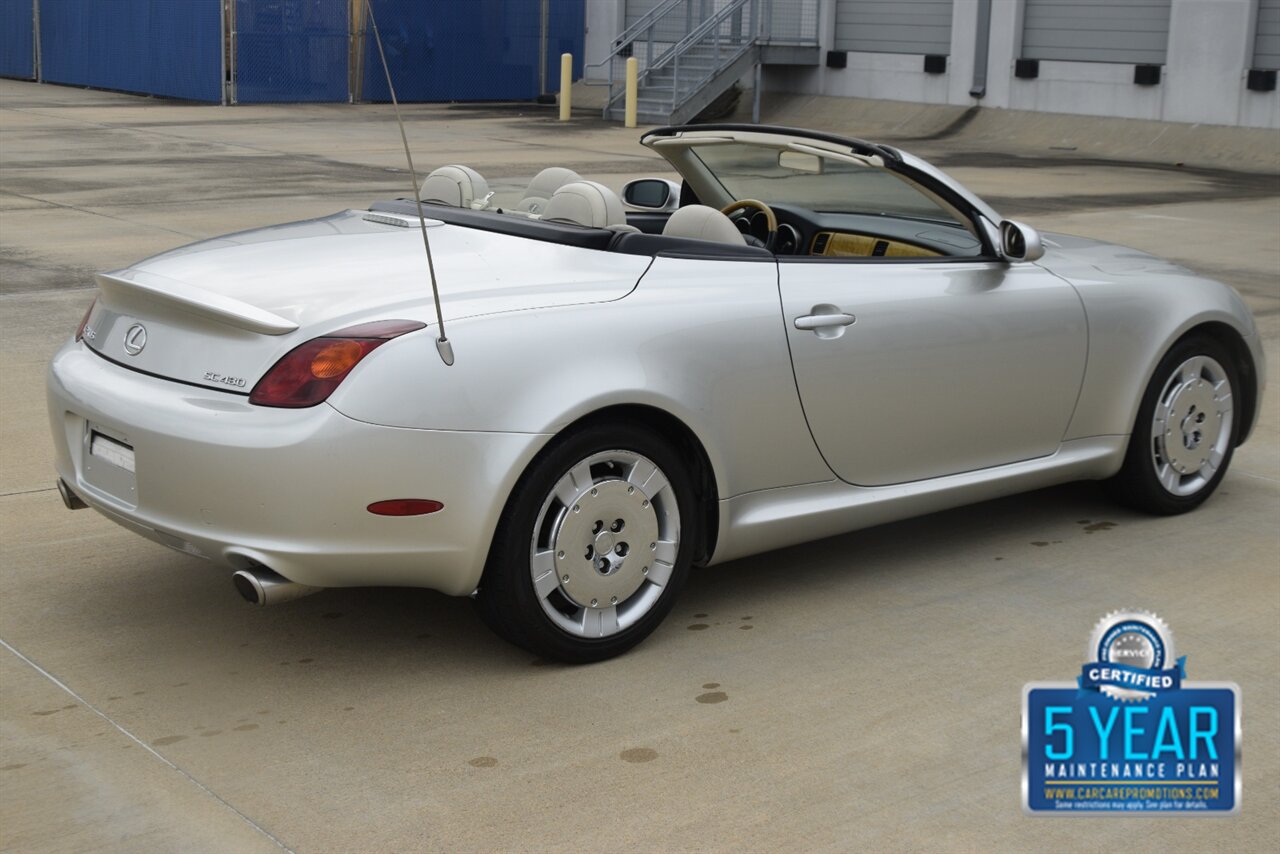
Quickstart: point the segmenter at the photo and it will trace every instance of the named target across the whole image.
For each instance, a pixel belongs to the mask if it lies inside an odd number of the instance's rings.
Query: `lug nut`
[[[598,603],[597,599],[593,598],[590,602],[590,606],[593,607],[597,607]]]
[[[562,576],[562,582],[567,583],[570,579],[570,575],[566,574]]]
[[[565,553],[562,549],[561,551],[558,551],[557,556],[558,559],[563,560],[565,557]]]
[[[614,605],[616,605],[618,600],[616,596],[612,596],[610,599],[610,603]]]

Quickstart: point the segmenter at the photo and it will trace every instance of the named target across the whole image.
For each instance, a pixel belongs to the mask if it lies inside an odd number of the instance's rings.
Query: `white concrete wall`
[[[1132,64],[1041,61],[1039,78],[1028,80],[1014,78],[1014,63],[1021,53],[1023,0],[993,0],[986,94],[981,100],[970,97],[979,0],[954,0],[951,47],[946,74],[925,74],[922,56],[849,51],[847,68],[766,68],[765,91],[895,100],[920,103],[970,105],[1036,111],[1280,129],[1280,90],[1267,93],[1249,92],[1244,83],[1252,58],[1258,0],[1173,0],[1167,61],[1158,86],[1134,85]],[[588,64],[606,57],[611,40],[624,26],[624,0],[587,0],[585,56]],[[822,0],[820,31],[822,56],[832,48],[835,29],[835,0]]]
[[[1173,0],[1167,63],[1158,86],[1134,85],[1132,64],[1040,61],[1040,76],[1032,81],[1014,78],[1014,63],[1021,51],[1023,0],[993,0],[986,96],[980,100],[970,97],[979,0],[954,0],[951,52],[946,75],[924,74],[922,56],[850,52],[846,69],[772,70],[766,77],[766,88],[773,91],[960,105],[980,104],[988,107],[1225,125],[1280,128],[1280,91],[1265,93],[1249,92],[1244,84],[1252,56],[1258,0]],[[823,52],[831,48],[834,2],[824,3]]]
[[[612,40],[625,29],[625,0],[585,0],[584,75],[590,79],[608,79],[608,68],[588,68],[591,64],[600,62],[609,55]]]

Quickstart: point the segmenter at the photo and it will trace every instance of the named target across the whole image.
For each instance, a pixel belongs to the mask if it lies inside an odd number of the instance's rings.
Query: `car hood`
[[[1074,282],[1107,281],[1119,276],[1159,274],[1197,276],[1186,268],[1140,250],[1087,238],[1057,233],[1043,233],[1041,237],[1045,250],[1044,256],[1036,263],[1056,274]]]
[[[97,278],[102,293],[91,313],[85,340],[96,351],[131,368],[197,385],[245,391],[285,352],[305,340],[362,322],[392,319],[436,322],[427,260],[417,218],[347,210],[325,218],[247,231],[189,245]],[[652,259],[565,246],[428,220],[430,241],[445,321],[493,313],[616,300],[632,291]],[[147,327],[143,351],[126,350],[125,334],[139,322]]]

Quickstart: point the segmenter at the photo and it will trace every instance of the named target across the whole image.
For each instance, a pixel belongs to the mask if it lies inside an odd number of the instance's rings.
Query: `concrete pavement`
[[[250,609],[234,595],[226,573],[139,539],[91,512],[66,513],[53,490],[42,371],[91,298],[88,275],[203,236],[325,213],[408,192],[390,108],[340,105],[216,108],[0,80],[0,659],[0,849],[17,851],[114,850],[126,851],[619,850],[1267,850],[1280,833],[1280,408],[1273,386],[1253,440],[1240,451],[1218,496],[1191,516],[1158,520],[1119,509],[1090,483],[1052,489],[839,537],[698,571],[666,624],[633,654],[598,666],[567,668],[538,661],[490,636],[465,602],[424,591],[332,590],[274,609]],[[1193,679],[1235,680],[1244,689],[1244,812],[1225,820],[1027,818],[1019,810],[1019,697],[1026,681],[1070,679],[1097,618],[1121,606],[1154,609],[1170,622]],[[980,151],[962,134],[901,145],[936,160],[1008,214],[1043,228],[1114,239],[1173,258],[1239,287],[1266,331],[1270,377],[1280,377],[1280,197],[1276,174],[1086,160],[1056,150]],[[631,176],[666,173],[631,131],[582,118],[561,127],[550,112],[406,107],[419,170],[460,160],[482,171],[501,193],[514,193],[543,165],[566,165],[617,188]]]

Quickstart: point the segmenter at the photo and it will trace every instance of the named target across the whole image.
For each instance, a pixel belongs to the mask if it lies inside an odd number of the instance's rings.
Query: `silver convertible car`
[[[482,176],[465,166],[442,166],[423,181],[420,197],[195,243],[98,277],[99,296],[49,368],[48,397],[60,490],[68,507],[91,507],[146,538],[226,567],[245,599],[267,605],[332,586],[416,586],[474,598],[481,617],[504,638],[546,657],[584,662],[619,655],[651,633],[670,610],[691,568],[997,496],[1079,479],[1109,479],[1124,502],[1160,515],[1191,511],[1215,490],[1258,413],[1264,362],[1253,318],[1233,289],[1138,251],[1010,222],[937,168],[890,146],[784,127],[704,125],[655,129],[640,141],[667,160],[683,180],[638,179],[619,195],[564,168],[547,169],[508,207],[498,207]]]

